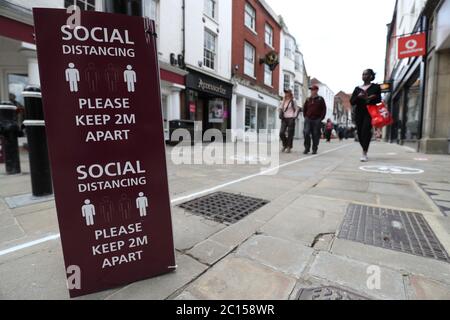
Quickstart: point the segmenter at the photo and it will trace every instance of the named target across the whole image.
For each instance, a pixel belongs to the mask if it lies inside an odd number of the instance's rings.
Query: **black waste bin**
[[[168,144],[172,146],[176,145],[182,142],[189,142],[192,146],[195,145],[195,122],[188,120],[173,120],[169,122],[169,140]],[[182,130],[186,130],[183,134]],[[180,129],[180,131],[176,131]],[[188,139],[188,141],[185,140]],[[175,132],[175,137],[174,135]]]

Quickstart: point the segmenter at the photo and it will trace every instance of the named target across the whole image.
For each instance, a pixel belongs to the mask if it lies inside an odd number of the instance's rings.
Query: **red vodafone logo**
[[[412,49],[416,49],[418,45],[418,42],[416,40],[412,39],[408,41],[407,41],[405,45],[407,49],[412,50]]]
[[[425,32],[420,34],[413,35],[407,37],[399,38],[398,49],[398,58],[401,59],[412,57],[422,56],[426,54],[426,36]]]

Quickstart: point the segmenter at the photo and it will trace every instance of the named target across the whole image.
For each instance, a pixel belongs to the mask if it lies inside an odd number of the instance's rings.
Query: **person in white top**
[[[288,88],[285,92],[285,96],[280,105],[279,109],[278,109],[281,122],[280,137],[283,145],[282,152],[291,153],[293,146],[293,141],[295,133],[296,120],[298,117],[301,110],[294,99],[292,91]]]

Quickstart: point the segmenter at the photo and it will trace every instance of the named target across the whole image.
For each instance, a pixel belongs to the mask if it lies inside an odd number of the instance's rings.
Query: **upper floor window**
[[[294,96],[297,101],[301,101],[301,95],[300,84],[296,83],[294,87]]]
[[[292,49],[293,45],[292,39],[288,37],[286,37],[285,40],[285,56],[292,59],[293,51]]]
[[[264,84],[268,86],[272,86],[273,82],[273,74],[272,70],[271,70],[269,65],[265,64],[264,65],[264,72],[265,70],[264,77]]]
[[[81,10],[91,11],[95,11],[96,7],[95,0],[65,0],[65,7],[67,8],[73,5],[75,5],[81,8]]]
[[[158,12],[157,7],[158,5],[157,0],[146,0],[144,3],[144,10],[147,16],[151,19],[157,22],[158,22]]]
[[[255,77],[255,48],[250,44],[246,42],[245,41],[244,64],[244,73],[249,76],[254,77]]]
[[[214,19],[216,19],[217,12],[216,14],[217,6],[217,0],[203,0],[205,1],[204,4],[205,5],[204,12],[206,15]]]
[[[300,71],[301,69],[301,59],[300,54],[296,54],[295,57],[295,69],[296,71]]]
[[[211,69],[215,69],[216,61],[216,40],[217,36],[209,30],[205,29],[204,38],[204,66]]]
[[[254,8],[250,5],[247,3],[246,2],[245,9],[245,25],[252,30],[256,32],[256,12]]]
[[[292,81],[293,77],[290,77],[292,76],[288,73],[285,73],[284,76],[284,89],[287,90],[291,90],[292,88]]]
[[[274,31],[272,27],[268,24],[266,24],[265,27],[265,43],[271,47],[273,47],[273,39]]]

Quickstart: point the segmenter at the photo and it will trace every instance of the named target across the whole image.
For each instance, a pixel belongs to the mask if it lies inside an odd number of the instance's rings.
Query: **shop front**
[[[279,97],[263,93],[239,83],[236,83],[235,91],[233,97],[233,104],[232,108],[233,120],[233,139],[243,141],[256,141],[257,136],[269,134],[278,128],[279,128],[279,122],[277,114],[277,109],[280,103]],[[266,141],[270,141],[269,136]]]
[[[169,125],[171,120],[177,120],[181,119],[181,107],[184,100],[185,81],[185,77],[188,73],[182,69],[174,67],[161,61],[160,62],[161,90],[161,94],[162,102],[161,100],[165,137],[167,142],[170,138],[170,130]]]
[[[232,92],[233,88],[232,84],[193,70],[189,69],[189,73],[186,77],[186,98],[185,107],[182,108],[181,119],[190,120],[201,122],[203,132],[209,129],[216,129],[222,132],[224,137],[226,137],[227,130],[231,129],[231,119],[232,115],[231,104]]]
[[[404,76],[400,80],[395,83],[393,92],[388,98],[390,107],[394,120],[394,124],[388,128],[389,132],[389,138],[390,142],[399,143],[399,144],[409,146],[415,149],[419,148],[419,142],[422,137],[422,127],[424,110],[423,105],[423,97],[424,91],[421,60],[417,59],[416,61],[405,68]]]

